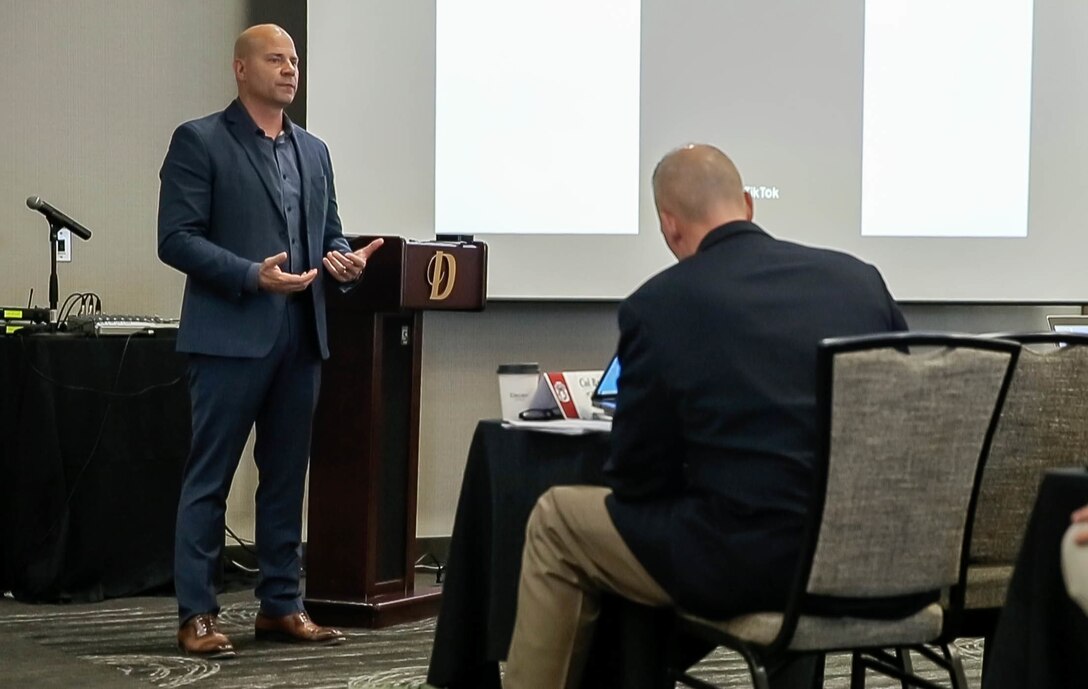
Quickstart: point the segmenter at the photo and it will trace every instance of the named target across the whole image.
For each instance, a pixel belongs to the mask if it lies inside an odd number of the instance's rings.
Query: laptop
[[[1083,334],[1088,335],[1088,315],[1048,315],[1047,320],[1051,330],[1057,332]]]
[[[613,356],[604,371],[596,387],[591,396],[591,401],[595,409],[601,410],[594,414],[595,418],[611,419],[614,414],[618,395],[618,381],[620,373],[620,365],[618,356]]]

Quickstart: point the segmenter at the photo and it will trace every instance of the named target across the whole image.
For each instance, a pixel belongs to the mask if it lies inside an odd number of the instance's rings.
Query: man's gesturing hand
[[[282,271],[280,265],[287,261],[288,256],[285,251],[263,260],[258,272],[258,286],[261,291],[277,293],[289,293],[302,291],[307,288],[317,275],[317,269],[312,269],[300,274],[293,274]]]
[[[370,256],[382,246],[384,240],[380,238],[372,241],[362,248],[346,254],[338,251],[329,251],[323,259],[323,264],[330,275],[340,282],[352,282],[360,277]]]
[[[1088,522],[1088,505],[1087,505],[1073,512],[1071,519],[1073,523],[1083,523]],[[1077,534],[1075,540],[1077,544],[1083,546],[1088,545],[1088,528],[1083,528]]]

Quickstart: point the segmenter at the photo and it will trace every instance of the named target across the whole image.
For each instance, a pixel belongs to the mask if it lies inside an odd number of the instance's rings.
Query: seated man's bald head
[[[692,144],[672,151],[659,162],[654,171],[652,181],[655,201],[663,235],[670,249],[680,259],[693,255],[707,234],[717,228],[732,222],[753,219],[753,208],[751,198],[745,190],[739,172],[731,160],[720,150],[710,145]]]
[[[652,179],[655,201],[659,209],[673,214],[686,221],[695,222],[711,219],[715,214],[732,209],[742,212],[745,207],[744,189],[739,172],[728,156],[713,146],[701,144],[692,144],[675,150],[666,155],[655,168]]]

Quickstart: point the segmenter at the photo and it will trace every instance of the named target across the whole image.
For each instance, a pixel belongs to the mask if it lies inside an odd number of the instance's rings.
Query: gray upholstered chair
[[[1017,361],[984,468],[977,505],[971,530],[966,588],[953,591],[949,611],[959,611],[947,618],[944,637],[949,640],[960,637],[982,637],[991,640],[1043,475],[1049,469],[1083,464],[1088,457],[1088,335],[1049,332],[999,336],[1025,344]]]
[[[882,648],[905,647],[920,649],[949,671],[955,688],[966,686],[961,662],[952,647],[944,646],[940,655],[922,646],[939,640],[945,611],[936,603],[939,591],[957,585],[964,578],[967,525],[977,492],[978,476],[1020,346],[1015,342],[981,337],[902,333],[887,335],[829,340],[820,344],[818,406],[824,416],[822,449],[814,475],[813,515],[795,583],[784,611],[767,611],[716,622],[680,614],[677,635],[694,635],[736,650],[746,659],[757,689],[768,688],[768,672],[801,654],[855,651],[855,686],[863,685],[866,668],[925,687],[937,686],[903,671],[900,664]],[[677,669],[671,678],[689,686],[703,688],[710,685]],[[858,612],[860,600],[882,610],[882,617]]]

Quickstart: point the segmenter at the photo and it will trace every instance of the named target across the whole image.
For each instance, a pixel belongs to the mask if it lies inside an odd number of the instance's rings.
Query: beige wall
[[[75,244],[75,261],[60,267],[61,298],[73,291],[98,291],[108,312],[178,315],[183,278],[157,261],[155,250],[156,176],[173,128],[182,121],[222,108],[234,94],[229,65],[232,40],[245,23],[245,4],[239,0],[58,0],[38,1],[0,0],[0,44],[7,48],[7,59],[0,75],[4,100],[0,119],[0,304],[24,304],[31,286],[40,305],[46,302],[48,251],[45,221],[24,206],[25,197],[36,193],[82,222],[96,233],[90,242]],[[495,367],[502,362],[537,361],[545,368],[599,368],[615,348],[615,303],[493,303],[482,314],[429,313],[425,318],[418,532],[426,537],[450,533],[467,449],[477,420],[499,415]],[[906,309],[914,327],[975,331],[1042,328],[1048,307],[976,307],[932,305]],[[228,523],[242,535],[252,537],[255,470],[248,456],[237,475],[228,506]]]
[[[73,263],[59,265],[60,299],[75,291],[97,291],[108,311],[177,315],[182,277],[156,260],[155,221],[159,168],[173,129],[180,122],[223,107],[232,98],[233,80],[229,65],[233,39],[243,22],[243,1],[189,2],[182,0],[47,0],[28,2],[5,0],[0,5],[0,45],[5,46],[0,133],[0,302],[25,305],[31,286],[38,304],[47,305],[49,254],[47,226],[43,218],[25,207],[25,197],[37,194],[84,224],[95,234],[90,242],[75,241]]]

